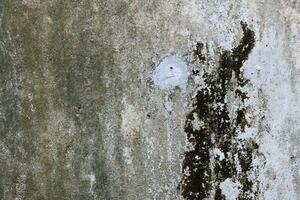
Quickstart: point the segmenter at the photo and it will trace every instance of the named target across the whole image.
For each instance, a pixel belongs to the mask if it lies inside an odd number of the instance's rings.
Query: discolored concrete
[[[299,149],[300,108],[300,2],[293,0],[256,0],[252,1],[212,0],[158,0],[148,1],[126,0],[0,0],[0,199],[142,199],[287,199],[300,199]],[[179,59],[166,70],[168,77],[159,74],[157,70],[164,59],[173,56]]]

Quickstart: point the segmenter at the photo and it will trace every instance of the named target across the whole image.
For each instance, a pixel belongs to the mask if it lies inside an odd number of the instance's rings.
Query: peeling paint
[[[227,178],[226,180],[221,183],[220,184],[220,189],[222,190],[222,194],[224,195],[227,200],[234,200],[238,199],[240,191],[240,189],[242,186],[241,184],[237,182],[233,182],[231,179]]]

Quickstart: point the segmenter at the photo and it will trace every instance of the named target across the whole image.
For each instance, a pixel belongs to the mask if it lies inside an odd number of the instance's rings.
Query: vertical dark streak
[[[244,78],[241,69],[243,65],[254,46],[255,38],[254,32],[247,27],[246,23],[241,22],[243,32],[243,36],[239,45],[230,51],[225,50],[221,53],[218,69],[213,73],[204,72],[203,78],[206,86],[197,91],[197,95],[193,100],[193,109],[187,116],[185,124],[185,130],[188,141],[192,144],[194,148],[186,152],[184,158],[182,171],[183,175],[181,182],[181,188],[182,196],[186,199],[203,199],[209,197],[214,186],[215,188],[215,199],[224,199],[220,187],[220,183],[228,178],[233,178],[242,184],[242,191],[239,198],[244,199],[248,199],[247,194],[251,193],[253,183],[247,177],[247,172],[251,171],[252,157],[252,147],[243,143],[247,142],[242,140],[242,148],[238,148],[237,145],[240,141],[236,138],[238,134],[245,131],[245,127],[249,125],[245,117],[246,109],[243,102],[248,98],[247,93],[240,89],[250,81]],[[230,83],[236,79],[237,85],[235,90],[235,94],[241,105],[236,111],[236,117],[231,118],[226,100],[228,91],[232,89]],[[206,59],[202,52],[204,45],[200,42],[198,42],[194,51],[195,56],[197,57],[200,63],[204,63]],[[214,162],[213,169],[210,162],[212,157],[211,153],[214,148],[220,149],[224,154],[225,158],[221,160],[214,158]],[[242,170],[238,173],[234,155],[237,155]],[[196,121],[195,116],[197,116],[197,120],[201,122],[201,127],[195,128],[192,123]],[[193,74],[197,76],[199,71],[194,69]]]

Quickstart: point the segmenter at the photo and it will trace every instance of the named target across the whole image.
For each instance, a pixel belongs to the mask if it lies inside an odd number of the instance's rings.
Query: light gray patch
[[[174,55],[170,55],[161,59],[161,60],[154,70],[152,77],[154,82],[160,89],[167,90],[171,90],[178,86],[182,88],[184,88],[186,85],[190,74],[189,69],[187,63],[183,61],[180,57]]]

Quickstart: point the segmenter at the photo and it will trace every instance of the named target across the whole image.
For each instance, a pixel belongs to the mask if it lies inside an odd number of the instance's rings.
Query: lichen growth
[[[240,22],[244,33],[239,45],[230,51],[225,50],[221,52],[218,68],[214,71],[210,73],[204,70],[202,77],[204,81],[204,86],[198,90],[193,102],[193,110],[186,116],[185,131],[187,134],[187,138],[194,148],[186,152],[183,164],[183,177],[181,183],[182,196],[186,199],[201,199],[208,198],[213,190],[215,190],[215,199],[225,199],[220,188],[220,183],[228,178],[233,178],[241,182],[242,186],[241,191],[240,198],[244,199],[248,199],[251,192],[253,183],[248,179],[247,174],[251,169],[252,159],[252,149],[244,144],[248,141],[241,141],[237,139],[238,134],[245,131],[245,127],[249,125],[245,116],[247,111],[243,101],[248,98],[247,93],[242,91],[242,88],[250,81],[243,76],[242,67],[247,58],[254,46],[255,39],[254,32],[247,27],[246,23]],[[236,80],[235,93],[239,102],[239,107],[236,111],[236,116],[232,118],[229,114],[229,109],[227,101],[228,92],[233,90],[231,83]],[[205,62],[205,57],[202,52],[203,44],[198,42],[194,52],[200,63],[204,63],[204,65],[209,66],[209,62]],[[212,164],[212,149],[218,148],[224,153],[225,158],[221,160],[214,158]],[[199,130],[195,130],[192,123],[195,119],[195,114],[199,121],[203,122],[203,126]],[[235,156],[238,155],[238,163],[241,165],[242,171],[238,173]],[[194,70],[194,75],[199,76],[199,70]],[[238,144],[242,144],[242,148],[238,148]]]

